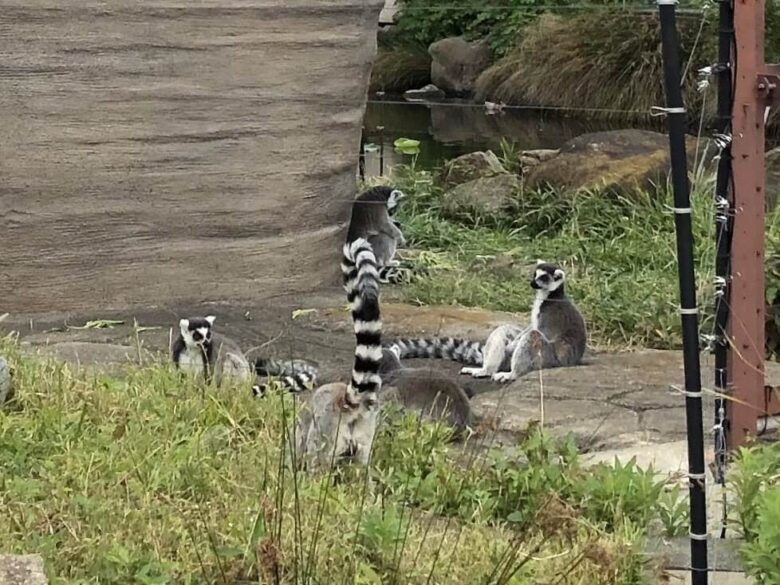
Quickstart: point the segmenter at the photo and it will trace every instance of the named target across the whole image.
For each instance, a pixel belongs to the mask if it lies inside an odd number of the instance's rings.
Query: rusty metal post
[[[764,54],[764,0],[739,0],[734,7],[734,31],[736,47],[734,101],[732,116],[732,169],[734,180],[734,212],[731,248],[730,295],[731,309],[728,327],[729,347],[727,368],[733,401],[728,401],[727,410],[729,429],[727,439],[730,450],[744,444],[747,437],[756,434],[756,419],[764,404],[764,195],[765,179],[764,156],[764,117],[770,91],[767,80],[760,81],[760,76],[765,73]]]

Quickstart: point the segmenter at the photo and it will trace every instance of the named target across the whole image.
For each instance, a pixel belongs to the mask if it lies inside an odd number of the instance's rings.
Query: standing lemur
[[[259,378],[271,376],[278,377],[283,386],[294,392],[305,390],[315,384],[318,373],[316,366],[301,360],[293,360],[288,362],[259,358],[252,367],[236,342],[214,330],[215,316],[208,316],[179,320],[180,331],[172,347],[172,361],[177,368],[203,378],[208,383],[214,382],[218,386],[230,379],[240,382],[248,382],[254,378],[258,379],[252,389],[255,396],[263,396],[267,386],[267,381],[260,382]]]
[[[401,358],[420,358],[433,357],[451,359],[473,367],[464,367],[460,372],[477,378],[490,377],[495,381],[504,382],[513,380],[533,370],[579,365],[588,340],[585,322],[578,308],[565,293],[565,272],[558,266],[540,261],[535,266],[530,285],[536,292],[531,314],[531,325],[525,328],[514,325],[501,325],[491,332],[485,343],[449,338],[417,339],[398,339],[388,346]]]
[[[339,383],[327,384],[317,389],[302,412],[296,431],[295,445],[298,459],[311,469],[323,468],[333,461],[339,463],[353,461],[364,465],[368,463],[376,429],[378,406],[377,394],[382,385],[379,369],[382,358],[381,337],[382,326],[379,301],[379,277],[376,258],[368,241],[362,237],[345,244],[343,250],[342,270],[344,286],[350,304],[356,342],[351,380],[349,384]]]
[[[393,270],[399,267],[400,263],[394,259],[397,249],[407,244],[397,222],[393,220],[391,216],[398,208],[405,195],[402,191],[386,186],[378,186],[369,189],[358,195],[353,204],[346,242],[350,243],[359,238],[365,238],[371,246],[376,259],[380,282],[387,282]]]

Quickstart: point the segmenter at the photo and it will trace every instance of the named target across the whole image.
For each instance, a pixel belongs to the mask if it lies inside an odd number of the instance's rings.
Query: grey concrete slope
[[[340,226],[348,219],[349,201],[354,195],[354,173],[381,0],[107,0],[5,0],[0,23],[0,306],[11,313],[107,309],[196,302],[257,300],[337,284]]]

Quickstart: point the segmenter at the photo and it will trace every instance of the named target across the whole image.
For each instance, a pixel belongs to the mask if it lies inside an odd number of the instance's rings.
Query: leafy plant
[[[762,495],[758,509],[755,537],[742,547],[742,554],[748,567],[748,574],[756,578],[758,583],[762,585],[780,585],[780,486],[773,486]]]

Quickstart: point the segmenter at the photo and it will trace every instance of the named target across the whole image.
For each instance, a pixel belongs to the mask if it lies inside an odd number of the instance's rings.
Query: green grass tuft
[[[661,483],[632,464],[586,471],[570,443],[559,443],[535,430],[514,452],[496,453],[485,458],[450,450],[445,429],[395,413],[381,426],[371,470],[375,492],[366,494],[364,472],[355,469],[334,486],[329,477],[293,474],[284,464],[282,436],[293,417],[293,397],[281,392],[256,401],[236,388],[205,392],[162,367],[129,368],[118,378],[22,356],[15,345],[0,343],[17,371],[17,403],[0,411],[0,551],[43,554],[51,583],[155,584],[174,583],[500,583],[553,582],[561,574],[571,582],[626,585],[641,582],[643,570],[642,535],[662,514]]]
[[[466,216],[450,218],[441,211],[439,190],[433,185],[430,173],[400,168],[395,176],[399,186],[410,194],[400,212],[411,249],[410,261],[423,271],[398,293],[405,301],[423,304],[451,304],[514,312],[528,312],[534,297],[528,283],[529,266],[538,258],[561,263],[567,272],[568,291],[584,312],[595,345],[640,346],[655,348],[677,348],[681,340],[679,314],[675,232],[670,189],[661,188],[655,196],[640,192],[629,198],[599,192],[561,193],[545,190],[519,193],[513,205],[495,217]],[[709,311],[713,265],[712,179],[702,177],[694,181],[692,204],[699,305]],[[707,331],[709,316],[705,313],[702,330]]]

